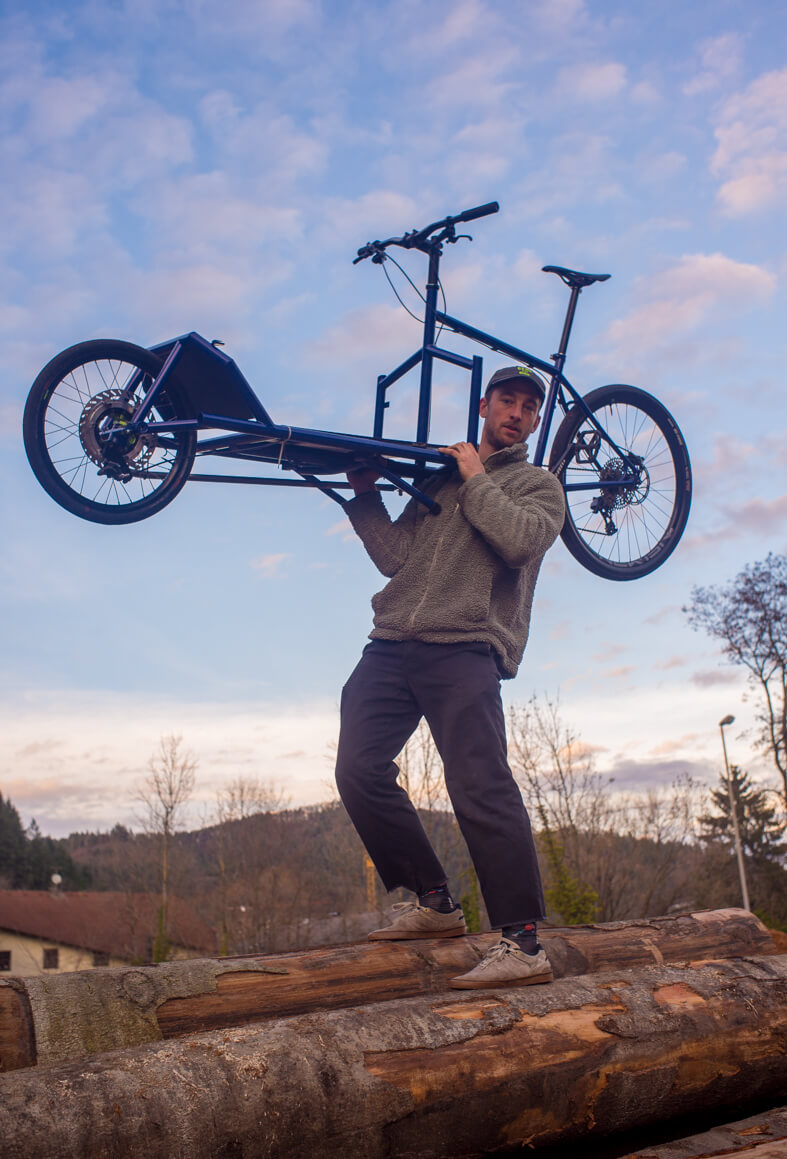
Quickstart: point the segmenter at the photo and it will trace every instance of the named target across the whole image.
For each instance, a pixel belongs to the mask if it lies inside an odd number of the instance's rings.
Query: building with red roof
[[[90,968],[94,966],[119,966],[150,962],[157,928],[160,899],[158,895],[116,892],[74,892],[19,890],[0,890],[0,972],[25,976]],[[168,904],[168,928],[171,958],[212,956],[218,951],[215,932],[190,904],[172,896]]]

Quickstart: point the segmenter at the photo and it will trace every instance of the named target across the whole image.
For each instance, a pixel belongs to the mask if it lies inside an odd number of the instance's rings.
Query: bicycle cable
[[[402,307],[412,318],[420,323],[423,323],[423,319],[414,314],[405,303],[399,294],[389,274],[384,262],[381,262],[382,268],[391,289]],[[385,255],[386,259],[392,262],[400,271],[411,286],[421,301],[425,303],[425,297],[418,288],[400,264],[394,258],[389,255]]]
[[[424,320],[413,313],[401,298],[386,268],[385,263],[381,262],[382,268],[391,289],[402,307],[413,319],[422,324]],[[393,262],[411,286],[416,294],[425,305],[426,299],[405,270],[395,258],[386,254],[385,258]],[[447,313],[447,301],[442,282],[438,278],[438,285],[443,301],[443,313]],[[435,337],[435,342],[444,328],[441,323]]]

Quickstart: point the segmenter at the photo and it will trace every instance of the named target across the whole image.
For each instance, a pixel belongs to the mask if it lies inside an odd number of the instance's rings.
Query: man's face
[[[480,415],[485,420],[483,436],[486,442],[496,451],[525,441],[538,426],[540,419],[541,396],[529,387],[520,388],[518,383],[512,384],[505,383],[500,387],[495,388],[488,397],[482,398],[480,406]]]

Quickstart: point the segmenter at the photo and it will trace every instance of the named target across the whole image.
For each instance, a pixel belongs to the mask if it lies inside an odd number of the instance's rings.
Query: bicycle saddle
[[[586,287],[596,282],[608,280],[611,276],[610,274],[594,274],[575,271],[566,268],[549,265],[541,268],[543,272],[552,272],[558,275],[564,283],[570,286],[579,288]]]

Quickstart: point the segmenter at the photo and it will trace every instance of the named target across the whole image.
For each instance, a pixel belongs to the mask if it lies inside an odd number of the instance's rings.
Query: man
[[[492,927],[502,929],[502,939],[472,971],[450,981],[458,989],[551,981],[551,966],[537,939],[536,921],[544,917],[543,891],[529,819],[507,762],[505,726],[498,681],[515,676],[527,638],[534,587],[543,556],[558,535],[565,515],[562,487],[552,474],[528,464],[525,442],[538,426],[546,386],[530,368],[510,365],[492,375],[479,408],[484,422],[479,449],[466,442],[440,449],[457,462],[428,481],[424,488],[441,504],[436,516],[413,499],[393,522],[383,505],[373,469],[348,474],[355,495],[344,508],[370,557],[389,582],[373,599],[374,626],[361,660],[343,690],[336,775],[340,796],[388,891],[402,886],[416,893],[416,903],[401,903],[394,923],[369,935],[373,941],[458,936],[467,932],[462,912],[451,896],[444,871],[404,790],[398,785],[395,759],[423,716],[427,720],[444,765],[447,791],[474,864]]]

